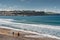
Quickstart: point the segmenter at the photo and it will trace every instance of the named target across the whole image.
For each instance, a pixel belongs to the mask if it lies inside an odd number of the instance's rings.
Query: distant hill
[[[0,16],[38,16],[49,15],[60,15],[59,13],[48,12],[40,11],[0,11]]]

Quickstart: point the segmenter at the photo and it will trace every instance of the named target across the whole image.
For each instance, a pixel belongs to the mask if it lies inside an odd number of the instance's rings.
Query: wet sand
[[[0,40],[59,40],[57,39],[45,37],[35,37],[37,38],[33,37],[27,37],[28,35],[35,35],[37,34],[27,33],[26,33],[22,31],[17,31],[9,29],[1,28],[0,29]],[[18,35],[19,32],[19,37]],[[14,35],[13,33],[14,31]],[[27,35],[27,36],[26,36],[26,35]]]

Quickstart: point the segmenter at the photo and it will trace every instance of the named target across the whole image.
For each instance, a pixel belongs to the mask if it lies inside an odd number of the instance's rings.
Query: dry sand
[[[27,33],[20,31],[15,31],[10,29],[0,28],[0,40],[58,40],[56,39],[45,37],[40,37],[36,38],[32,37],[25,37],[25,35],[37,35],[35,34]],[[13,34],[14,31],[14,36]],[[19,37],[18,35],[19,32]]]

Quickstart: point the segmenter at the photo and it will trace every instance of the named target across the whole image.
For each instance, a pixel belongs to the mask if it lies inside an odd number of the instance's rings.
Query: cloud
[[[15,5],[11,6],[5,5],[7,4],[1,4],[0,2],[0,11],[5,11],[14,10],[18,10],[19,8],[19,7]]]
[[[33,9],[28,8],[24,8],[26,7],[20,5],[20,6],[15,5],[11,6],[12,5],[2,4],[0,2],[0,11],[4,11],[5,9],[5,11],[16,10],[33,10],[40,11],[51,12],[56,12],[60,13],[60,9],[56,9],[57,7],[56,6],[53,8],[49,8],[39,9],[35,9],[31,8]],[[24,0],[24,1],[25,1],[26,0]]]

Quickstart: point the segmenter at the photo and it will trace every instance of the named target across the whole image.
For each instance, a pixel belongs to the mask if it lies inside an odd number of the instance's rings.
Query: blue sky
[[[47,11],[58,12],[60,11],[60,0],[0,0],[0,10],[35,10],[39,11],[39,10],[43,11]]]

